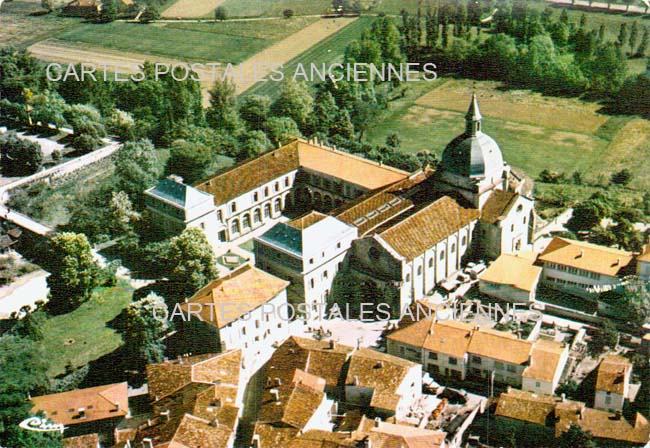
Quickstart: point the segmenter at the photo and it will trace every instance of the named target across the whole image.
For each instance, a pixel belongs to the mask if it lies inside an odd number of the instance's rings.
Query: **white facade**
[[[493,224],[484,226],[486,234],[485,237],[486,255],[491,258],[495,258],[502,254],[507,254],[522,251],[529,251],[533,249],[530,231],[531,222],[534,218],[534,201],[524,196],[517,195],[514,203],[507,212],[504,217]]]
[[[218,330],[219,334],[218,338],[223,351],[237,349],[242,349],[242,369],[252,374],[258,370],[263,364],[269,360],[276,346],[280,344],[289,337],[289,321],[277,315],[279,310],[283,313],[287,310],[287,296],[286,288],[265,304],[254,309],[247,315],[242,316]],[[237,307],[231,306],[229,312],[235,312]]]
[[[588,271],[556,263],[544,262],[543,268],[542,279],[543,283],[556,289],[559,289],[575,295],[589,297],[594,295],[586,289],[597,286],[615,285],[621,283],[618,277]]]

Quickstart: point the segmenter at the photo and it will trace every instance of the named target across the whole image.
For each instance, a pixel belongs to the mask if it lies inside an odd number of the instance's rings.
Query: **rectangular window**
[[[448,361],[450,365],[457,365],[458,361],[456,358],[450,357],[449,357]]]
[[[501,362],[496,361],[494,364],[495,368],[499,370],[503,370],[504,368],[504,364]]]
[[[510,372],[515,373],[516,371],[516,367],[513,365],[508,365],[507,367],[507,371]]]
[[[429,352],[428,357],[431,360],[438,360],[438,355],[437,353]]]
[[[472,362],[477,364],[481,364],[482,362],[482,361],[481,357],[477,356],[472,356]]]

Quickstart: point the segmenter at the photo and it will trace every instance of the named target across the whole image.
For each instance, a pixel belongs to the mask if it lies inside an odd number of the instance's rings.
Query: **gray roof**
[[[278,223],[258,238],[261,240],[269,243],[296,255],[301,258],[302,254],[302,234],[301,230],[294,228],[283,223]]]
[[[489,136],[479,131],[475,136],[464,133],[456,138],[445,148],[442,158],[442,166],[444,170],[465,177],[488,177],[492,173],[498,173],[498,177],[501,177],[503,166],[503,160],[501,151],[496,142]]]
[[[146,192],[155,197],[174,204],[181,208],[188,209],[202,203],[208,199],[212,199],[212,196],[188,185],[182,183],[182,179],[172,176],[162,180],[154,187]]]

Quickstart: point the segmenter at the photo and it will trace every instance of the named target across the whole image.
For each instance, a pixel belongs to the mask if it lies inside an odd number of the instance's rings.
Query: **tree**
[[[337,115],[339,111],[334,98],[330,91],[324,90],[319,90],[315,96],[313,110],[308,121],[308,129],[307,133],[311,135],[319,133],[325,135],[329,135],[331,130],[334,125]]]
[[[115,192],[111,192],[111,197],[108,208],[108,212],[104,223],[113,237],[124,237],[132,234],[134,230],[134,225],[141,220],[141,214],[134,209],[133,204],[126,192],[121,191]]]
[[[627,185],[632,179],[632,173],[626,168],[622,170],[612,174],[610,180],[612,184],[621,185]]]
[[[562,433],[558,440],[558,448],[596,448],[597,446],[590,432],[582,430],[580,426],[576,424],[571,424],[568,430]]]
[[[98,21],[101,23],[109,23],[115,21],[117,18],[117,7],[113,0],[104,0],[102,6],[101,10],[98,16]]]
[[[243,161],[255,157],[269,149],[272,145],[264,132],[259,130],[255,131],[250,131],[243,133],[240,137],[240,150],[235,157],[237,161]]]
[[[284,10],[283,11],[283,17],[287,19],[289,19],[293,17],[294,15],[294,11],[291,9],[286,9]]]
[[[138,205],[142,205],[143,192],[154,185],[159,175],[157,164],[157,158],[155,149],[152,143],[148,140],[140,140],[138,141],[125,143],[117,152],[115,158],[115,173],[118,178],[116,185],[117,189],[126,192],[134,203]]]
[[[271,109],[277,116],[284,117],[288,117],[295,121],[300,129],[304,130],[308,119],[313,110],[314,99],[307,84],[303,82],[295,82],[289,79],[282,84],[279,97],[273,104]]]
[[[239,120],[236,110],[237,97],[236,96],[236,87],[234,81],[228,76],[223,79],[217,79],[210,90],[209,106],[206,112],[206,120],[208,124],[216,129],[224,129],[231,132],[240,127]]]
[[[61,435],[57,433],[40,433],[22,430],[18,425],[22,421],[31,416],[31,409],[33,405],[27,398],[31,395],[37,396],[48,392],[49,381],[47,375],[47,354],[43,352],[42,346],[32,340],[11,335],[0,336],[0,368],[3,372],[0,376],[0,445],[10,447],[43,448],[61,448]]]
[[[251,130],[258,130],[263,128],[269,114],[271,106],[271,101],[267,96],[255,95],[251,95],[244,98],[239,108],[239,112],[241,117],[247,124]]]
[[[623,22],[620,26],[619,33],[617,41],[620,47],[623,48],[628,44],[629,38],[629,33],[627,23]]]
[[[65,113],[66,121],[72,126],[74,133],[72,145],[83,152],[89,152],[95,149],[99,143],[101,138],[106,136],[106,131],[100,113],[95,107],[88,105],[76,104],[68,107]]]
[[[641,57],[645,57],[650,43],[650,29],[646,26],[644,26],[641,41],[637,49],[636,56]]]
[[[170,155],[165,170],[166,174],[175,174],[181,176],[187,184],[191,184],[201,179],[212,163],[212,154],[206,146],[200,143],[193,143],[182,140],[175,140],[172,145]]]
[[[635,50],[637,47],[639,36],[638,24],[636,20],[634,20],[631,26],[629,38],[630,55],[633,56],[635,55]]]
[[[160,19],[160,13],[156,6],[152,4],[147,4],[144,11],[140,16],[140,23],[148,23],[152,21]]]
[[[29,105],[32,109],[30,115],[33,121],[40,122],[42,126],[46,126],[50,124],[54,125],[57,130],[66,123],[64,114],[66,109],[66,104],[62,97],[55,91],[46,90],[41,94],[32,95],[29,100]]]
[[[583,65],[586,74],[590,81],[591,86],[591,90],[598,94],[611,96],[619,91],[627,76],[627,62],[620,46],[610,45],[606,43],[597,47],[592,58],[588,62]]]
[[[609,216],[613,213],[614,205],[611,199],[604,194],[598,192],[593,195],[586,201],[580,203],[574,207],[572,215],[566,225],[567,229],[575,233],[583,231],[588,231],[599,225],[602,219]]]
[[[297,124],[294,120],[288,117],[271,117],[266,121],[265,128],[266,134],[273,143],[278,146],[282,145],[295,138],[301,137],[301,134]]]
[[[10,132],[0,137],[0,165],[5,176],[25,176],[30,175],[38,171],[42,165],[43,157],[42,151],[40,145],[35,142],[18,138],[16,132]]]
[[[597,355],[603,352],[605,348],[614,349],[618,342],[618,332],[613,322],[609,319],[605,319],[604,321],[592,338],[588,346],[591,354]]]
[[[222,6],[220,6],[216,8],[214,13],[215,19],[216,20],[220,21],[224,21],[228,19],[228,17],[227,10]]]
[[[163,298],[152,292],[142,299],[130,304],[125,311],[125,320],[123,337],[125,350],[129,360],[134,361],[136,369],[143,369],[147,364],[163,362],[165,346],[161,339],[170,330],[170,322],[167,318],[167,306]]]
[[[51,252],[48,258],[48,270],[51,274],[47,279],[47,283],[50,290],[50,299],[46,307],[55,314],[66,313],[75,309],[90,298],[92,291],[97,285],[99,268],[94,258],[86,235],[64,232],[54,236],[51,241]]]
[[[188,228],[179,235],[171,239],[166,252],[163,256],[164,264],[164,272],[167,278],[178,286],[178,290],[187,295],[191,294],[211,281],[218,277],[213,249],[200,228]]]

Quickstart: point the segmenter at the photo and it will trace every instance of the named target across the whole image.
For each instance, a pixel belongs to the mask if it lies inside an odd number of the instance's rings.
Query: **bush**
[[[283,16],[288,19],[294,16],[294,11],[291,9],[285,9],[283,12]]]
[[[220,6],[215,9],[214,15],[216,20],[223,21],[228,19],[228,15],[226,10],[224,7]]]
[[[631,173],[628,169],[624,169],[620,171],[612,174],[610,180],[612,184],[621,185],[626,185],[631,181],[632,177]]]

